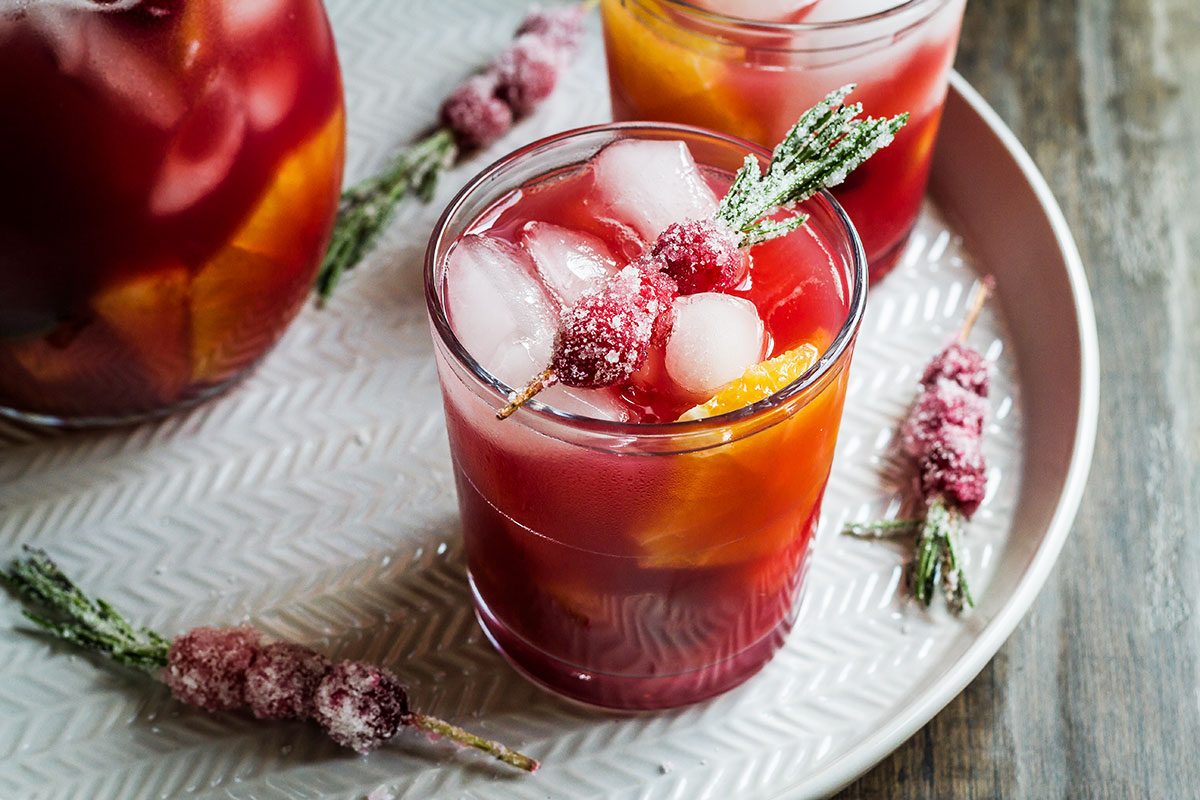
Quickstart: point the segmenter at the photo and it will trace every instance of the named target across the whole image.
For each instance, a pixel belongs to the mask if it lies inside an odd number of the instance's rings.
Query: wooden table
[[[1194,614],[1200,591],[1200,388],[1200,0],[970,0],[957,67],[1007,121],[1047,177],[1078,240],[1096,305],[1102,361],[1101,424],[1091,478],[1075,528],[1040,599],[1004,648],[963,694],[892,756],[843,793],[844,798],[1185,798],[1200,797],[1200,619]]]

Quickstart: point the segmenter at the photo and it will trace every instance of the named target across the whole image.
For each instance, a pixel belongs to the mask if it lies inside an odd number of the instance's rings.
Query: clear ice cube
[[[868,16],[883,12],[902,4],[903,0],[817,0],[812,11],[804,17],[804,21],[815,23],[839,22]]]
[[[294,107],[301,88],[301,68],[293,59],[272,59],[253,66],[248,79],[244,85],[245,103],[252,127],[257,130],[266,131],[278,125]]]
[[[623,140],[605,147],[592,161],[594,183],[592,195],[587,201],[598,217],[629,228],[646,243],[653,242],[662,231],[672,223],[690,219],[707,219],[713,215],[717,206],[717,199],[698,168],[687,146],[680,141]]]
[[[179,125],[165,154],[150,199],[150,210],[157,215],[174,214],[191,207],[213,192],[229,174],[241,151],[247,129],[247,117],[241,94],[230,79],[218,79],[213,81]]]
[[[721,293],[700,293],[679,298],[675,304],[673,327],[666,348],[665,363],[668,376],[681,391],[698,402],[712,397],[721,386],[740,377],[749,367],[763,360],[765,344],[764,326],[753,303],[744,299]]]
[[[696,5],[715,13],[738,18],[775,22],[799,22],[803,12],[822,0],[695,0]],[[845,0],[830,0],[836,4]]]
[[[532,258],[542,282],[564,307],[573,304],[585,291],[596,286],[617,271],[619,265],[606,244],[597,237],[545,222],[534,221],[526,224],[521,232],[521,244]]]
[[[445,276],[448,313],[454,331],[468,352],[490,373],[511,387],[521,387],[549,363],[557,319],[553,302],[534,277],[534,268],[527,255],[515,246],[486,236],[468,235],[459,241],[448,256]]]
[[[38,29],[62,72],[80,80],[99,92],[104,100],[160,129],[169,129],[177,123],[187,110],[187,102],[176,76],[135,37],[128,36],[122,26],[114,24],[108,13],[79,13],[80,3],[57,2],[33,4],[27,11],[29,23]]]
[[[556,385],[538,394],[539,401],[556,409],[580,416],[611,421],[628,422],[631,418],[629,410],[618,398],[612,390],[601,389],[595,390],[579,389]]]
[[[223,26],[226,32],[234,37],[244,38],[256,34],[269,25],[275,23],[289,13],[288,0],[236,0],[236,2],[220,4]]]

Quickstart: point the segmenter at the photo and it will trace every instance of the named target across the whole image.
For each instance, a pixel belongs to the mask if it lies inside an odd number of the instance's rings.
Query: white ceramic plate
[[[309,310],[255,375],[230,395],[165,422],[120,431],[47,437],[10,430],[0,460],[0,551],[14,553],[19,542],[44,546],[88,586],[126,607],[137,619],[171,634],[198,624],[251,620],[273,634],[319,646],[334,656],[380,660],[406,676],[418,707],[522,747],[546,763],[537,776],[518,775],[475,755],[407,736],[365,759],[338,750],[311,727],[210,715],[174,704],[164,689],[27,635],[11,602],[0,610],[0,798],[359,798],[371,793],[416,798],[800,798],[831,792],[885,756],[960,691],[1003,643],[1040,589],[1070,528],[1089,464],[1096,423],[1098,363],[1091,306],[1080,264],[1061,214],[1028,157],[977,95],[956,78],[936,159],[931,202],[902,265],[872,296],[856,358],[850,399],[807,597],[796,630],[779,656],[750,683],[710,702],[668,713],[623,718],[580,710],[527,685],[490,650],[470,612],[451,475],[420,287],[420,256],[437,210],[488,156],[449,174],[433,207],[406,206],[386,247],[323,311]],[[896,488],[888,437],[911,398],[919,369],[956,326],[977,273],[994,273],[1001,293],[972,338],[997,364],[987,448],[993,491],[969,532],[969,570],[981,606],[965,621],[917,610],[899,592],[905,552],[898,547],[837,537],[844,520],[878,515],[893,502]],[[522,12],[507,0],[408,3],[332,1],[351,104],[351,174],[360,175],[431,120],[447,87],[504,43]],[[602,56],[594,35],[565,87],[539,116],[513,132],[490,155],[559,129],[605,119],[607,112]]]

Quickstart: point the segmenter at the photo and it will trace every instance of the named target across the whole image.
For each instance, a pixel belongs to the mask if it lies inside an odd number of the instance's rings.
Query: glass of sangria
[[[725,294],[696,294],[676,301],[673,331],[628,383],[604,389],[549,388],[506,421],[497,420],[496,410],[547,363],[560,309],[640,255],[667,224],[712,212],[748,152],[766,164],[770,154],[750,142],[686,126],[627,123],[581,129],[536,142],[491,166],[464,189],[444,213],[427,250],[425,284],[477,617],[490,639],[516,668],[537,683],[576,701],[622,710],[663,708],[694,702],[732,688],[758,671],[780,646],[793,622],[839,427],[852,351],[865,301],[868,273],[860,242],[843,211],[827,192],[805,201],[808,224],[784,237],[749,248],[747,275]],[[746,406],[747,382],[771,381],[778,391]],[[700,352],[670,349],[687,326]],[[714,397],[696,384],[722,387]]]
[[[307,297],[334,220],[343,169],[344,119],[341,79],[332,35],[320,0],[0,0],[0,106],[11,110],[0,130],[0,413],[43,424],[115,424],[161,414],[219,392],[260,359],[282,334]]]
[[[782,138],[801,112],[833,89],[852,82],[867,114],[882,116],[910,112],[910,121],[893,144],[832,191],[855,224],[865,246],[872,281],[884,276],[898,261],[921,206],[966,0],[618,0],[601,0],[614,119],[621,120],[657,120],[699,125],[746,138],[768,147]]]

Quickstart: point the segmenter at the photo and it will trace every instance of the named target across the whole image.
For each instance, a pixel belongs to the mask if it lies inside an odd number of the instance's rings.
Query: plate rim
[[[1046,180],[1017,137],[977,90],[958,71],[951,71],[949,89],[983,120],[1021,173],[1049,223],[1063,261],[1075,309],[1080,348],[1079,414],[1066,478],[1047,531],[1010,598],[939,681],[903,705],[882,728],[840,756],[805,777],[770,795],[774,799],[830,796],[873,768],[921,729],[968,686],[1000,649],[1027,613],[1048,578],[1069,535],[1083,497],[1091,467],[1098,424],[1100,381],[1100,358],[1094,308],[1082,259],[1065,217]]]

